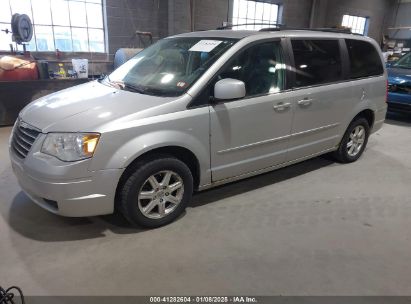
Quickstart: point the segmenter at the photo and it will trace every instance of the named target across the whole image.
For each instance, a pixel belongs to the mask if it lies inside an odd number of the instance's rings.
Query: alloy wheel
[[[143,215],[152,219],[159,219],[164,217],[173,212],[182,201],[184,192],[184,186],[182,178],[175,172],[167,170],[156,173],[147,178],[140,190],[138,196],[138,206]]]
[[[362,148],[365,141],[366,133],[364,126],[360,125],[359,125],[354,128],[349,137],[349,140],[347,144],[347,152],[349,156],[354,157],[360,152]]]

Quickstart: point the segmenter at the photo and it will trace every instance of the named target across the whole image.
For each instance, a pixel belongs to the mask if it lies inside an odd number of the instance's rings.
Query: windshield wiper
[[[160,96],[168,96],[167,93],[160,89],[152,88],[154,87],[140,86],[136,86],[132,84],[127,83],[123,83],[123,89],[127,89],[134,92],[147,95]]]
[[[131,84],[125,83],[123,83],[123,89],[126,89],[130,91],[142,94],[148,94],[146,90],[143,88],[135,86]]]
[[[117,89],[130,91],[133,92],[141,94],[148,95],[166,96],[166,95],[163,91],[156,89],[148,87],[135,86],[135,85],[121,81],[110,80],[109,76],[105,76],[105,81],[111,86]]]
[[[106,79],[109,85],[110,85],[115,88],[122,90],[126,90],[139,93],[141,94],[145,94],[145,92],[143,89],[139,88],[127,83],[120,81],[110,80],[109,76],[107,76]]]
[[[113,81],[111,81],[109,75],[104,75],[104,74],[97,80],[102,83],[103,81],[106,84],[110,85],[112,87],[119,89],[121,89],[123,86],[124,85],[123,82]]]

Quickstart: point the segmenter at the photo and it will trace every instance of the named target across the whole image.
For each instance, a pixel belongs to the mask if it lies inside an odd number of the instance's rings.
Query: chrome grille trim
[[[16,137],[16,142],[18,145],[20,147],[28,152],[30,150],[31,146],[28,147],[24,145],[20,142],[20,139]]]
[[[12,137],[11,146],[13,150],[17,156],[23,159],[27,156],[33,144],[37,138],[41,131],[29,125],[21,120],[18,120],[15,127],[13,131]]]
[[[19,131],[23,133],[25,135],[35,140],[38,134],[34,136],[34,135],[31,134],[24,130],[24,128],[20,127]]]

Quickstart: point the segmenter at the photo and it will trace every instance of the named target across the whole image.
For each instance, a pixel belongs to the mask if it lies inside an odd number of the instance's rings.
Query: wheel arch
[[[121,189],[124,184],[127,180],[131,173],[135,171],[138,165],[142,162],[147,162],[154,159],[162,157],[173,157],[181,161],[187,165],[191,172],[193,177],[194,187],[195,191],[199,188],[200,180],[200,176],[201,172],[200,163],[198,159],[194,153],[188,149],[184,147],[173,145],[164,146],[151,149],[138,156],[128,164],[121,176],[118,183],[116,190],[116,203],[118,200],[118,196]]]
[[[361,117],[365,118],[368,122],[371,131],[372,129],[374,124],[375,118],[375,114],[373,110],[369,109],[365,109],[360,112],[352,119],[350,123],[356,119],[360,117]]]
[[[368,122],[370,129],[371,130],[372,130],[375,120],[375,112],[373,109],[366,107],[368,108],[363,108],[359,110],[357,109],[353,112],[347,118],[341,126],[340,131],[340,135],[336,141],[335,144],[335,148],[337,149],[341,142],[345,133],[352,122],[356,119],[360,117],[364,117]],[[349,118],[352,117],[351,119]]]

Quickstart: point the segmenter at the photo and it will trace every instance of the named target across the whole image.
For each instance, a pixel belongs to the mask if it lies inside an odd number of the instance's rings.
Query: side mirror
[[[393,62],[387,62],[386,65],[387,68],[389,68],[393,66]]]
[[[214,89],[214,97],[217,101],[220,100],[230,100],[237,99],[245,97],[246,93],[245,84],[244,82],[239,80],[228,78],[220,80],[215,84]]]

